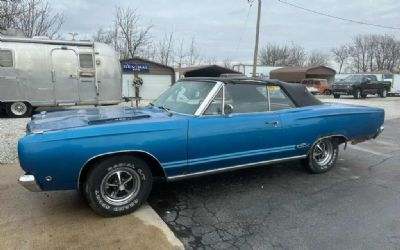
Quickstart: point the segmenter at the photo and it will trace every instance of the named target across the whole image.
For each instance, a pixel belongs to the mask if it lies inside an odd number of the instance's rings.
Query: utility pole
[[[258,12],[257,17],[256,34],[255,47],[254,52],[253,67],[253,71],[252,73],[253,77],[256,77],[257,68],[258,60],[258,56],[259,38],[260,25],[261,17],[261,12],[262,0],[258,0]]]

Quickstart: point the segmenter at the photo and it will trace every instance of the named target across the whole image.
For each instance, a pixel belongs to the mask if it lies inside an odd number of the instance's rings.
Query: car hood
[[[169,113],[159,109],[150,107],[142,108],[118,107],[106,108],[102,107],[100,108],[80,109],[52,112],[42,112],[33,116],[31,121],[27,125],[27,133],[42,133],[48,131],[64,130],[73,128],[98,125],[103,124],[145,119],[152,119],[166,117],[170,114]]]

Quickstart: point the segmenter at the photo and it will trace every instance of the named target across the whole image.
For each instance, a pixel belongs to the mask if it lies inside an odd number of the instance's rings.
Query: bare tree
[[[315,66],[329,66],[329,55],[319,51],[315,50],[311,52],[308,58],[307,65],[312,67]]]
[[[188,55],[189,54],[185,51],[184,44],[184,39],[182,38],[179,43],[177,50],[175,61],[175,64],[176,62],[178,68],[181,68]]]
[[[130,8],[124,9],[117,7],[116,12],[115,23],[118,28],[117,32],[118,37],[121,41],[120,52],[124,58],[136,56],[140,49],[142,49],[149,41],[149,32],[152,27],[151,25],[147,26],[143,28],[138,28],[140,27],[139,22],[140,18],[136,11],[136,10]]]
[[[114,42],[114,32],[111,30],[107,30],[102,27],[100,27],[93,36],[93,40],[96,42],[100,42],[112,45]]]
[[[347,45],[348,50],[348,54],[350,65],[350,70],[354,72],[363,72],[379,70],[383,70],[396,71],[400,70],[400,41],[389,35],[370,35],[359,35],[354,37],[352,43],[349,45]]]
[[[200,62],[199,57],[200,59],[200,54],[196,46],[196,42],[194,37],[192,37],[189,49],[187,59],[188,59],[187,64],[187,66],[191,66],[195,65]]]
[[[3,0],[4,1],[0,1],[0,30],[4,30],[8,28],[16,28],[16,23],[17,19],[22,13],[22,6],[21,1],[17,1]]]
[[[174,36],[173,32],[166,34],[165,33],[163,39],[159,42],[158,47],[158,58],[159,62],[166,65],[170,65],[173,64],[174,43]]]
[[[0,27],[4,28],[15,28],[21,31],[26,37],[41,36],[46,36],[53,38],[57,35],[63,25],[64,19],[63,14],[58,12],[53,11],[49,2],[45,0],[24,0],[10,1],[6,0],[1,2],[0,7],[1,7],[0,14]]]
[[[337,64],[338,62],[339,68],[339,75],[342,71],[343,67],[347,61],[349,57],[349,48],[345,45],[340,46],[340,47],[332,49],[331,51],[334,56],[334,59]]]
[[[268,44],[263,48],[261,49],[259,59],[261,65],[276,66],[303,66],[306,59],[306,55],[304,49],[300,46],[293,44],[290,46],[284,45],[282,46],[274,44]]]
[[[222,63],[222,66],[226,68],[232,69],[233,67],[232,59],[230,58],[225,58]]]

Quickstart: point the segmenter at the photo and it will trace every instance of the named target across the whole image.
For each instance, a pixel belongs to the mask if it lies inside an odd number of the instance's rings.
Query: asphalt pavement
[[[150,204],[175,233],[188,249],[355,249],[400,249],[400,118],[385,122],[385,130],[378,139],[353,146],[349,145],[346,150],[341,149],[336,167],[328,173],[320,175],[312,175],[305,171],[297,161],[279,165],[265,166],[171,183],[160,182],[155,187],[150,198]]]

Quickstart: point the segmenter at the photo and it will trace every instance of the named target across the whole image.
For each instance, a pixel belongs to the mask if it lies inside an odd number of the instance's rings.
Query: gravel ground
[[[13,163],[17,162],[17,140],[25,134],[25,127],[29,119],[10,119],[6,118],[2,115],[0,119],[0,164],[6,164]]]
[[[29,120],[28,118],[24,119],[12,119],[6,118],[4,114],[0,114],[0,165],[14,163],[18,162],[17,151],[17,140],[25,134],[25,127]],[[400,106],[400,97],[395,97],[385,98],[385,99],[373,97],[368,98],[359,100],[355,100],[349,97],[350,98],[345,97],[340,99],[333,99],[332,97],[320,96],[319,98],[326,102],[336,102],[341,103],[361,105],[384,108],[386,113],[386,120],[400,118],[400,113],[398,110]],[[123,103],[119,106],[130,106],[130,103]],[[142,105],[149,103],[145,100]]]

